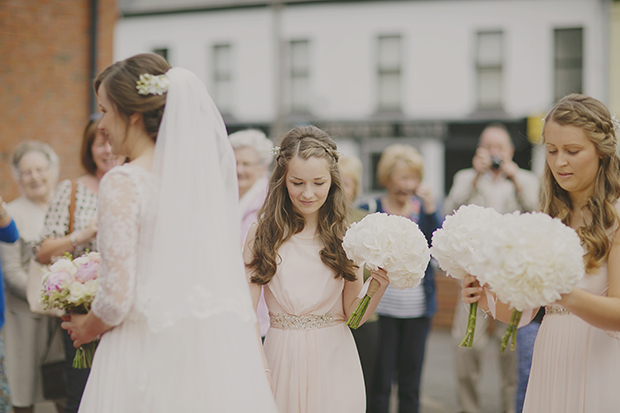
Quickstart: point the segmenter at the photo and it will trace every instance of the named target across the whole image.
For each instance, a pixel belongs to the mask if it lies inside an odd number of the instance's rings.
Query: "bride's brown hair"
[[[341,244],[347,228],[348,207],[338,166],[338,153],[337,146],[327,133],[314,126],[302,126],[293,129],[284,135],[280,144],[281,148],[275,158],[275,166],[270,179],[267,199],[258,213],[258,224],[252,248],[253,253],[252,260],[247,266],[253,270],[252,283],[266,285],[275,274],[279,258],[278,251],[281,245],[304,228],[305,220],[293,207],[286,186],[286,177],[289,163],[295,156],[305,160],[313,157],[325,159],[328,163],[331,176],[331,185],[326,201],[319,210],[319,214],[317,234],[323,245],[320,254],[321,261],[335,272],[336,276],[352,282],[356,279],[356,265],[347,258]]]
[[[620,158],[616,150],[617,138],[612,118],[607,108],[599,101],[591,97],[579,94],[571,94],[558,101],[545,118],[545,123],[554,122],[563,126],[570,125],[582,129],[595,147],[600,159],[593,193],[582,210],[590,216],[591,221],[576,231],[587,250],[584,259],[587,271],[592,271],[598,268],[606,261],[610,248],[610,242],[605,230],[612,227],[618,220],[618,215],[614,204],[620,196]],[[573,213],[573,205],[567,191],[561,188],[554,178],[549,166],[545,162],[541,191],[541,210],[551,216],[559,218],[565,225],[570,225]]]
[[[156,54],[147,53],[137,55],[111,65],[98,75],[93,86],[98,94],[101,85],[105,86],[109,100],[113,103],[120,114],[126,118],[135,113],[141,113],[143,118],[146,131],[151,138],[156,141],[159,128],[165,107],[166,94],[158,95],[154,94],[142,95],[137,92],[136,86],[141,74],[150,74],[155,76],[165,74],[171,67],[163,57]]]

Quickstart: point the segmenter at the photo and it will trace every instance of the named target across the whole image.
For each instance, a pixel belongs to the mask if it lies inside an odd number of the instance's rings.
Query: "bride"
[[[165,59],[153,54],[141,54],[111,65],[99,75],[95,82],[102,118],[99,127],[110,140],[115,153],[125,155],[132,161],[110,171],[100,183],[98,247],[103,261],[99,288],[90,313],[83,315],[72,314],[64,317],[63,328],[70,332],[76,348],[102,335],[80,408],[81,412],[276,412],[256,331],[256,324],[238,245],[239,231],[237,204],[236,162],[220,115],[205,87],[193,73],[181,68],[171,69]]]

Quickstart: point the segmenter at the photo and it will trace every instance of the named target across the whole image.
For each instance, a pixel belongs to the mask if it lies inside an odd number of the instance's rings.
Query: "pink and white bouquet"
[[[382,269],[386,270],[390,281],[390,285],[398,289],[412,288],[420,284],[430,259],[430,254],[426,238],[414,222],[404,217],[382,213],[373,213],[365,217],[360,221],[351,225],[344,237],[342,244],[348,258],[358,265],[364,265],[372,270]],[[370,283],[368,290],[346,324],[355,329],[358,328],[370,300],[379,287],[379,282],[373,279]]]
[[[89,312],[98,287],[98,279],[100,271],[100,253],[91,252],[74,259],[67,255],[50,266],[48,271],[42,278],[41,302],[45,309],[56,308],[79,314],[85,314]],[[98,340],[96,340],[79,348],[73,361],[73,368],[90,368]]]

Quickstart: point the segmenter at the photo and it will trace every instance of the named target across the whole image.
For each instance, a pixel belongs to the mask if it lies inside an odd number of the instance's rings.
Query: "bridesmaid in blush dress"
[[[594,98],[577,94],[571,94],[561,99],[546,117],[543,132],[544,143],[546,147],[546,163],[542,185],[541,208],[545,212],[577,230],[584,248],[585,276],[572,291],[548,307],[536,339],[531,369],[523,412],[531,413],[570,413],[617,412],[620,405],[620,333],[620,234],[619,228],[620,205],[620,158],[617,152],[617,123],[603,104]],[[484,288],[478,287],[474,277],[468,276],[463,283],[462,298],[467,303],[479,301],[481,307],[487,309],[486,293],[482,294]],[[510,311],[506,305],[498,305],[496,316],[506,321]]]
[[[362,287],[362,271],[347,259],[341,245],[347,226],[347,204],[338,167],[338,150],[332,139],[324,132],[312,125],[294,128],[283,137],[280,149],[276,149],[275,166],[269,185],[268,197],[259,214],[259,220],[250,230],[244,251],[244,256],[255,306],[263,286],[271,323],[265,339],[266,373],[271,376],[277,406],[280,412],[295,413],[364,413],[366,408],[363,377],[355,342],[346,321],[358,304],[358,295]],[[380,288],[371,300],[363,322],[372,314],[389,282],[384,270],[371,273],[380,283]]]

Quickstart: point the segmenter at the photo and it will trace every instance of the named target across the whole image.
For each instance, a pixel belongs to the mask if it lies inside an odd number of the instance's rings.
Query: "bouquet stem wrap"
[[[72,368],[80,369],[91,368],[95,352],[99,342],[99,339],[96,339],[91,342],[83,345],[78,348],[72,364]]]
[[[521,320],[522,312],[514,309],[511,317],[511,321],[508,327],[504,336],[503,336],[500,348],[500,353],[503,353],[511,337],[512,337],[511,343],[510,347],[511,351],[514,351],[516,346],[517,332],[518,332],[517,328]]]
[[[468,319],[466,334],[459,346],[462,347],[472,347],[475,329],[477,313],[478,303],[476,302],[470,304],[470,307]]]
[[[347,324],[351,328],[355,329],[359,328],[362,319],[366,311],[368,306],[371,299],[377,291],[380,285],[378,281],[373,278],[370,282],[368,290],[358,304],[357,308],[355,310],[348,319]]]

